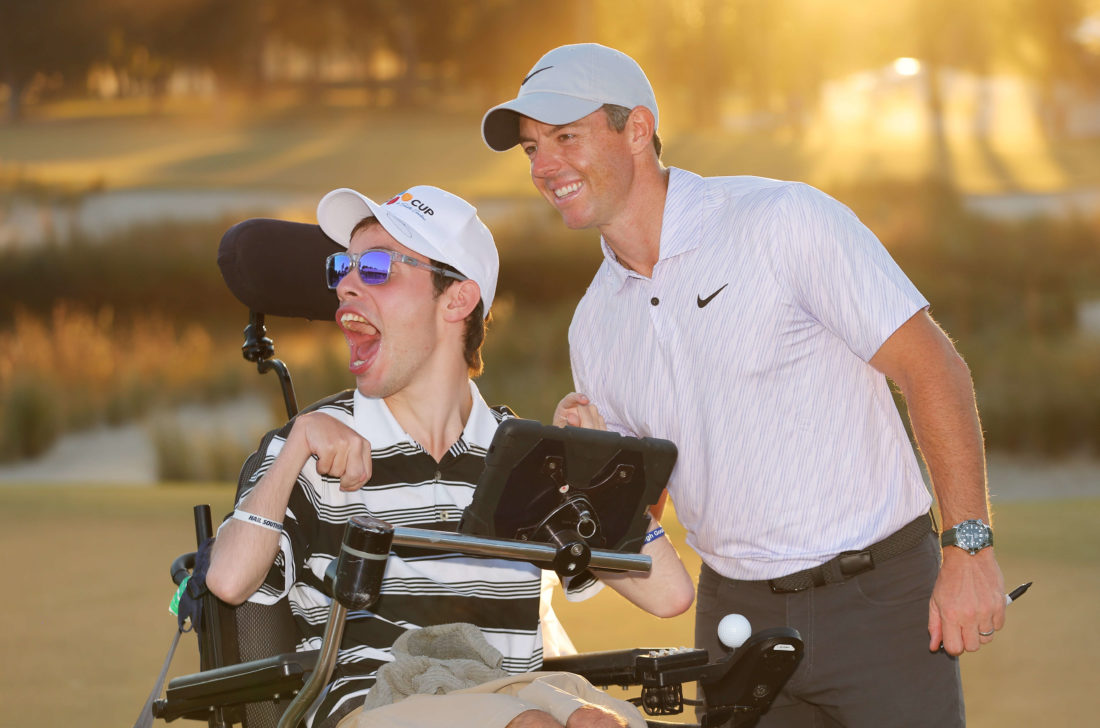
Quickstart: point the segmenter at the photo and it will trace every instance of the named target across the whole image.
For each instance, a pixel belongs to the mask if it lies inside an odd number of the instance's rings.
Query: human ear
[[[633,108],[628,118],[625,130],[628,135],[632,150],[638,152],[652,146],[652,138],[655,131],[655,120],[650,110],[643,106],[638,106]]]
[[[476,282],[469,279],[452,283],[443,293],[442,298],[444,320],[448,322],[457,322],[464,321],[474,309],[481,298],[480,288]]]

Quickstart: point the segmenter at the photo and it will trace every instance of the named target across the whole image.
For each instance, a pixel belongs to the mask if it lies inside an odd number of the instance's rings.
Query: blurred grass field
[[[0,184],[75,191],[131,188],[289,190],[316,195],[340,185],[355,186],[368,194],[385,195],[411,184],[433,183],[474,199],[535,197],[521,152],[491,153],[480,140],[480,108],[471,103],[463,110],[435,109],[431,114],[357,108],[331,94],[319,102],[275,97],[256,107],[239,98],[179,99],[156,109],[136,99],[57,102],[40,106],[30,120],[0,129]],[[914,100],[894,111],[908,122],[899,129],[884,123],[841,124],[823,117],[798,136],[785,129],[754,129],[733,122],[704,129],[688,125],[674,107],[663,109],[661,123],[665,163],[707,174],[754,174],[829,186],[867,179],[917,179],[940,173],[922,107]],[[978,138],[960,109],[946,127],[946,143],[954,184],[968,193],[1047,192],[1100,185],[1100,139],[1052,139],[1042,135],[1023,109],[993,117],[988,135]],[[309,216],[313,208],[295,211]]]
[[[0,629],[0,727],[113,728],[131,723],[152,686],[176,625],[166,606],[172,593],[167,567],[175,556],[193,547],[191,505],[210,502],[216,519],[231,506],[232,489],[224,485],[135,487],[12,485],[0,487],[0,548],[9,555]],[[1066,725],[1087,723],[1087,716],[1100,713],[1100,694],[1095,690],[1100,633],[1095,620],[1100,591],[1100,499],[1002,504],[997,510],[998,554],[1008,585],[1034,580],[1033,590],[1010,609],[1007,628],[982,652],[962,658],[970,725],[979,728],[1037,724]],[[609,591],[579,605],[556,600],[555,609],[581,651],[636,645],[691,645],[692,613],[668,621],[648,617]],[[192,638],[183,639],[171,675],[192,672],[197,660]],[[691,569],[697,570],[698,559],[682,542],[682,530],[673,518],[665,520]]]

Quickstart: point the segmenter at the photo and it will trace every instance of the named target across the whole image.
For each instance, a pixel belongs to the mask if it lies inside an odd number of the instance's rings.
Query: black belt
[[[873,569],[876,565],[916,547],[934,528],[929,514],[924,514],[891,535],[863,550],[844,552],[820,565],[767,581],[774,593],[788,593],[797,592],[813,587],[842,582],[853,576]]]

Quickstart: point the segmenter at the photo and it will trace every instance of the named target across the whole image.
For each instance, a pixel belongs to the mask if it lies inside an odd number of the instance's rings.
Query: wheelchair
[[[664,441],[577,430],[563,444],[546,441],[571,428],[548,428],[528,420],[510,420],[514,445],[494,462],[491,454],[473,501],[456,533],[392,526],[376,519],[355,516],[348,524],[341,553],[331,564],[325,580],[333,598],[320,650],[295,652],[298,630],[286,599],[271,606],[247,602],[233,608],[207,592],[201,596],[194,626],[199,642],[200,672],[171,679],[162,697],[151,701],[151,718],[171,722],[180,719],[205,721],[210,728],[295,726],[324,687],[333,669],[347,611],[368,608],[378,596],[387,553],[397,544],[522,560],[570,577],[590,567],[626,571],[649,571],[649,558],[637,552],[646,504],[655,502],[671,469],[667,449],[676,447]],[[712,661],[704,649],[635,648],[547,658],[542,669],[577,673],[599,687],[617,686],[641,693],[631,701],[643,711],[650,727],[684,725],[666,721],[694,702],[700,727],[755,725],[802,660],[803,645],[798,632],[788,627],[760,630],[722,658]],[[275,371],[289,418],[299,412],[288,366],[274,356],[274,342],[267,336],[266,315],[331,321],[336,307],[335,297],[316,281],[326,256],[341,249],[313,225],[258,218],[239,223],[225,232],[217,258],[227,285],[250,311],[241,353],[262,372]],[[590,463],[572,497],[542,499],[535,528],[518,528],[514,492],[531,478],[560,476],[561,456]],[[196,555],[214,534],[209,505],[196,505],[194,511],[197,550],[183,554],[170,565],[173,582],[180,585],[196,567]],[[632,492],[640,505],[636,518],[616,521],[614,508],[626,490],[617,490],[601,504],[596,486],[619,478],[626,482],[635,467],[646,472]],[[260,464],[257,452],[242,468],[238,489],[248,482]],[[701,702],[684,699],[683,683],[698,682]],[[527,507],[533,500],[527,490],[521,499]]]

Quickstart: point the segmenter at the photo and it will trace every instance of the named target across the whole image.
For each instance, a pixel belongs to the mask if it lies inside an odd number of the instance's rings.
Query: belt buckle
[[[836,558],[839,571],[842,576],[846,578],[860,574],[875,568],[874,558],[869,550],[861,550],[859,551],[846,551],[839,554]]]
[[[781,576],[781,578],[769,580],[768,583],[773,594],[791,594],[801,592],[813,587],[813,584],[809,584],[795,588],[782,586],[779,582],[783,580]]]

